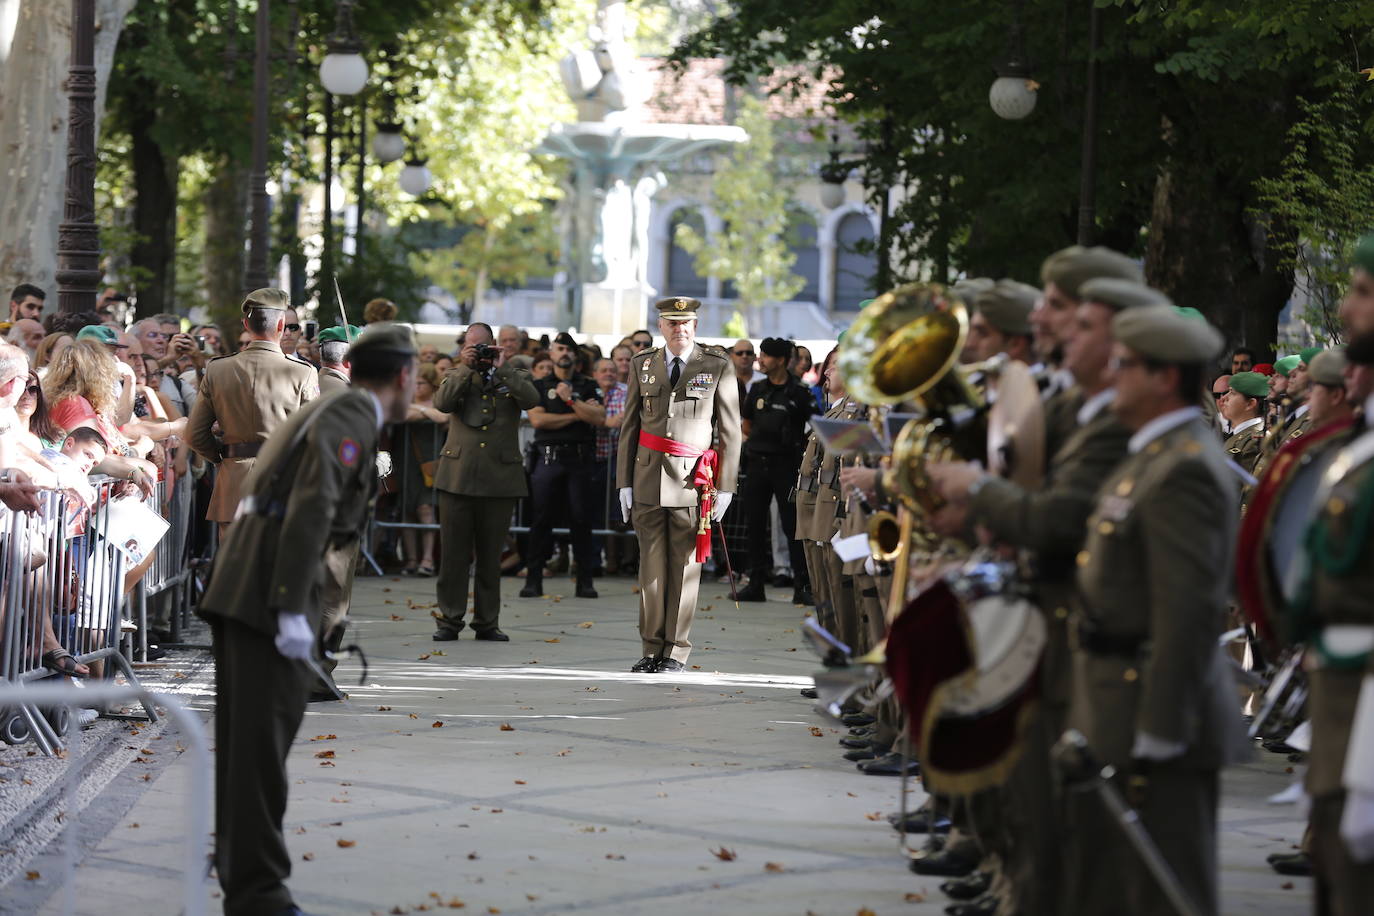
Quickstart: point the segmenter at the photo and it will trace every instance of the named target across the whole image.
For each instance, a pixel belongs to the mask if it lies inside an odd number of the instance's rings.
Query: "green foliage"
[[[534,212],[521,214],[498,228],[491,224],[480,224],[466,227],[460,239],[453,246],[423,250],[412,256],[412,267],[432,282],[444,288],[461,303],[476,304],[488,288],[502,289],[521,286],[531,276],[549,276],[557,269],[558,246],[551,207]]]
[[[361,319],[363,306],[373,298],[384,297],[397,304],[399,320],[415,320],[425,300],[430,281],[412,266],[413,259],[419,249],[411,233],[404,230],[364,234],[360,253],[343,262],[338,271],[339,288],[351,322],[357,324]],[[339,314],[331,278],[321,277],[317,292],[319,304],[317,316],[323,325],[334,324]]]
[[[677,227],[674,240],[694,258],[698,274],[728,279],[734,283],[745,324],[751,307],[771,301],[788,301],[805,286],[805,281],[789,270],[797,258],[788,249],[786,238],[789,192],[774,177],[775,142],[773,125],[762,102],[747,94],[741,100],[737,124],[748,133],[750,139],[734,148],[724,165],[714,172],[711,188],[711,206],[724,222],[723,230],[707,238],[685,223]]]
[[[1360,130],[1361,119],[1354,88],[1345,84],[1323,100],[1301,103],[1303,117],[1288,131],[1288,149],[1278,175],[1257,182],[1262,211],[1274,237],[1273,248],[1299,278],[1295,304],[1300,316],[1323,344],[1341,341],[1342,335],[1337,309],[1348,283],[1354,248],[1360,237],[1369,231],[1371,215],[1374,211],[1374,167],[1366,163]],[[1274,226],[1283,226],[1296,232],[1273,232]]]

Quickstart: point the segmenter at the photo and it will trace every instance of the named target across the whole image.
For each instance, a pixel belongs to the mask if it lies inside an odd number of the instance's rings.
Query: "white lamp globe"
[[[384,165],[401,159],[405,153],[405,140],[399,130],[384,129],[384,125],[378,125],[378,131],[374,135],[371,141],[371,149],[376,160]]]
[[[1036,106],[1037,94],[1029,79],[1023,76],[1001,76],[995,80],[990,89],[989,96],[990,106],[999,117],[1009,120],[1020,120],[1030,115]]]
[[[320,80],[325,89],[333,95],[354,95],[361,91],[366,84],[369,72],[368,65],[360,53],[329,53],[324,58],[320,66]]]
[[[845,186],[841,183],[833,183],[826,181],[822,181],[819,191],[819,198],[822,205],[826,208],[832,210],[842,206],[846,199]]]
[[[403,191],[413,196],[421,196],[430,189],[432,182],[432,174],[425,164],[425,160],[412,160],[407,162],[399,177],[399,183]]]

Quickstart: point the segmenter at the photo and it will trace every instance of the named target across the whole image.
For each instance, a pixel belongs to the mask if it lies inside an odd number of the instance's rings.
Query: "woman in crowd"
[[[61,351],[72,345],[74,338],[70,333],[58,332],[47,335],[41,342],[36,350],[33,364],[35,369],[39,370],[40,377],[44,375],[48,366]]]
[[[433,526],[436,519],[433,473],[449,417],[434,407],[433,402],[440,380],[433,364],[425,363],[420,365],[416,381],[414,400],[404,425],[402,449],[406,452],[401,467],[404,521]],[[405,558],[403,575],[434,576],[436,561],[436,530],[405,528],[403,534]]]
[[[547,350],[538,352],[534,357],[531,369],[531,373],[534,379],[537,380],[546,378],[553,374],[554,370],[554,364],[552,359]]]

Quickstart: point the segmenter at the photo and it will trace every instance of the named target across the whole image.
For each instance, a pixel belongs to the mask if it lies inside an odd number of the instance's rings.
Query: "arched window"
[[[796,257],[790,272],[805,280],[805,285],[793,298],[797,300],[820,303],[820,253],[817,242],[818,230],[815,217],[805,208],[795,207],[788,210],[788,223],[785,240],[789,249]]]
[[[688,225],[701,237],[706,238],[705,222],[700,212],[684,206],[673,213],[669,225],[669,251],[666,282],[666,288],[662,291],[664,295],[685,296],[700,298],[706,296],[708,291],[708,279],[697,272],[693,257],[676,243],[677,226]]]
[[[875,233],[867,216],[853,211],[843,217],[836,230],[836,267],[834,309],[839,312],[857,310],[860,301],[876,296],[873,286],[877,270],[877,261],[874,249]]]

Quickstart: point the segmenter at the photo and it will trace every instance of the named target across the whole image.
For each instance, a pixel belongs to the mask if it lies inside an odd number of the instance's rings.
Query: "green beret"
[[[1361,268],[1374,276],[1374,232],[1362,237],[1357,244],[1353,256],[1353,262],[1355,266]]]
[[[1249,398],[1267,399],[1269,393],[1268,378],[1257,372],[1247,371],[1234,374],[1230,377],[1228,384],[1231,389]]]
[[[1187,306],[1175,306],[1175,309],[1179,315],[1194,321],[1206,322],[1206,317],[1198,309]]]
[[[249,293],[245,298],[242,305],[242,312],[246,314],[253,309],[260,309],[285,310],[291,307],[289,294],[284,290],[276,288],[262,288]]]
[[[1081,301],[1099,304],[1119,311],[1129,308],[1154,305],[1172,305],[1170,299],[1163,293],[1140,282],[1112,277],[1098,277],[1083,283],[1079,291]]]
[[[1112,321],[1112,334],[1117,341],[1147,358],[1170,364],[1202,364],[1214,358],[1223,349],[1224,341],[1222,334],[1208,323],[1184,316],[1175,308],[1167,306],[1146,306],[1123,310]]]
[[[1319,347],[1311,347],[1303,349],[1299,353],[1300,361],[1304,364],[1310,365],[1314,357],[1318,354],[1322,352],[1323,348]]]
[[[1332,387],[1340,387],[1344,385],[1343,373],[1347,363],[1346,355],[1342,349],[1321,350],[1308,364],[1309,379],[1314,383]]]
[[[1029,317],[1040,295],[1040,291],[1030,286],[1006,278],[974,294],[973,304],[976,311],[982,314],[989,324],[1002,333],[1008,335],[1031,335]]]
[[[375,322],[369,324],[357,338],[352,341],[348,354],[350,361],[369,354],[384,352],[415,355],[418,351],[412,329],[407,325],[390,322]]]
[[[358,337],[361,332],[359,328],[352,325],[344,327],[334,326],[321,331],[317,339],[318,343],[349,343]]]
[[[1144,281],[1142,270],[1134,260],[1121,253],[1103,246],[1088,248],[1075,245],[1052,254],[1043,264],[1041,273],[1042,285],[1056,284],[1069,298],[1081,299],[1081,288],[1087,281],[1101,277],[1111,277],[1140,283]]]
[[[1286,378],[1288,377],[1292,369],[1298,366],[1301,361],[1301,357],[1297,355],[1290,355],[1275,361],[1274,368],[1276,372]]]

